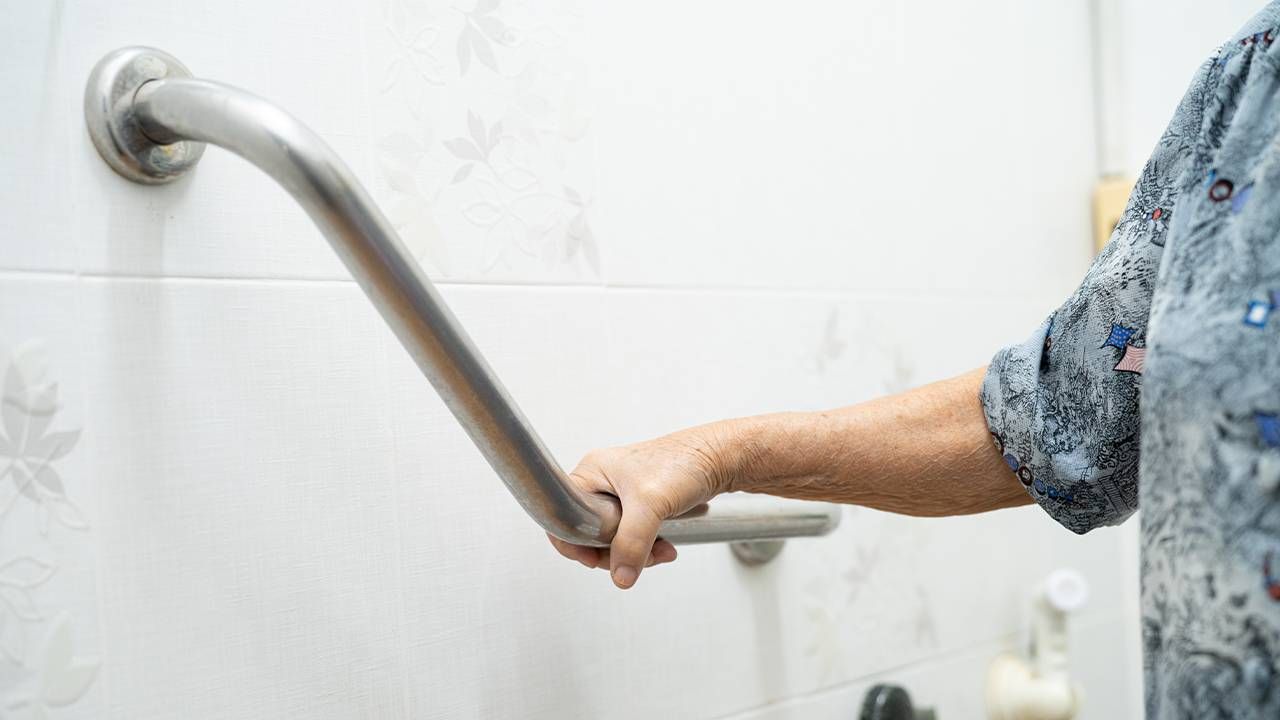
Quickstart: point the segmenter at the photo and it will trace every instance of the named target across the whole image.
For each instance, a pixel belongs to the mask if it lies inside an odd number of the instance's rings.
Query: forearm
[[[718,461],[721,489],[854,504],[910,515],[931,516],[967,514],[1026,504],[1031,501],[992,443],[977,395],[985,371],[978,370],[945,381],[838,410],[806,413],[784,413],[731,420],[700,428]]]

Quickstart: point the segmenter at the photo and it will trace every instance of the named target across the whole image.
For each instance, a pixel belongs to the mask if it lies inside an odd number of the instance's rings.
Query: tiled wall
[[[1195,71],[1212,53],[1271,0],[1225,0],[1208,6],[1195,0],[1120,0],[1119,19],[1125,30],[1119,59],[1123,73],[1122,103],[1113,112],[1120,125],[1128,173],[1136,176],[1163,130]]]
[[[1133,539],[1114,530],[1076,538],[1030,508],[962,519],[917,520],[852,509],[833,538],[791,543],[775,563],[754,571],[736,564],[724,547],[694,547],[626,593],[554,555],[459,429],[302,213],[264,174],[213,148],[192,177],[159,189],[128,185],[98,160],[81,126],[80,95],[89,67],[116,46],[151,43],[175,54],[199,75],[243,86],[278,102],[322,133],[368,185],[559,459],[726,415],[842,405],[972,368],[1026,334],[1074,285],[1089,260],[1088,194],[1095,172],[1087,6],[1084,2],[592,3],[579,0],[66,1],[7,3],[0,27],[0,130],[0,359],[5,401],[0,483],[0,712],[60,718],[851,717],[868,683],[900,680],[947,719],[981,717],[981,677],[992,655],[1024,645],[1026,592],[1053,567],[1077,566],[1091,581],[1094,597],[1074,625],[1073,666],[1089,694],[1082,718],[1120,718],[1139,693],[1125,555]]]

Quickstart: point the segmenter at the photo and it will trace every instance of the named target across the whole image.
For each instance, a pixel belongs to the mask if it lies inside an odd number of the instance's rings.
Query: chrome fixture
[[[119,174],[135,183],[158,184],[175,180],[197,165],[207,142],[232,151],[273,177],[302,205],[464,429],[527,513],[551,534],[577,544],[606,546],[616,529],[621,512],[615,497],[580,493],[571,484],[391,226],[340,158],[309,128],[273,104],[238,88],[192,77],[186,68],[168,53],[145,47],[126,47],[108,54],[92,70],[84,96],[85,118],[90,136],[101,157]],[[745,562],[759,564],[776,556],[782,538],[826,535],[838,525],[840,508],[824,504],[781,501],[764,508],[716,502],[704,513],[667,520],[661,527],[661,536],[675,543],[734,542],[736,554]]]
[[[937,713],[931,708],[916,708],[908,691],[899,686],[888,684],[876,684],[864,695],[864,701],[859,714],[859,720],[937,720]]]

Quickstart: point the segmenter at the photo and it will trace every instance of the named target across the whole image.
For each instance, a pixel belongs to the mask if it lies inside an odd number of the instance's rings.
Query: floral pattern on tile
[[[881,550],[873,545],[856,547],[843,571],[836,577],[829,573],[815,575],[804,587],[805,607],[804,613],[809,625],[810,635],[804,652],[815,664],[818,677],[821,683],[846,674],[846,652],[844,627],[854,621],[857,604],[863,590],[868,587],[881,564],[882,558]]]
[[[594,282],[601,277],[601,255],[592,221],[593,190],[588,116],[583,105],[586,65],[575,44],[581,41],[581,11],[574,2],[532,4],[513,0],[479,0],[469,7],[434,1],[387,0],[372,27],[371,61],[378,91],[373,98],[378,176],[374,187],[392,222],[420,262],[438,279],[527,281]]]
[[[37,718],[46,717],[50,711],[80,702],[95,681],[100,662],[78,646],[70,614],[41,593],[59,575],[74,546],[58,542],[55,535],[64,532],[83,534],[90,530],[86,513],[71,496],[59,462],[76,449],[81,435],[78,429],[66,429],[61,421],[58,384],[49,378],[43,343],[36,341],[19,346],[0,366],[4,375],[0,389],[0,670],[0,713]]]
[[[848,346],[847,333],[841,326],[840,310],[838,306],[832,306],[829,311],[817,348],[814,354],[814,365],[819,374],[825,373],[829,368],[843,357]]]

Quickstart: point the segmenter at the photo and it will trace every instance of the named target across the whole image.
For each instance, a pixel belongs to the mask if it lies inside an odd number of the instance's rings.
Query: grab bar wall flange
[[[93,68],[84,97],[85,120],[94,146],[113,170],[131,181],[149,184],[172,182],[197,164],[207,142],[232,151],[272,176],[302,205],[470,437],[525,511],[549,533],[579,544],[606,545],[616,529],[619,513],[616,499],[577,492],[390,225],[347,167],[317,135],[290,115],[262,98],[230,86],[194,78],[174,57],[151,47],[126,47],[110,53]],[[660,535],[675,543],[773,541],[793,537],[826,535],[838,525],[841,512],[833,505],[787,501],[765,511],[736,509],[717,501],[702,515],[672,519],[663,523]],[[735,552],[745,562],[765,562],[776,554],[776,542],[774,552],[761,554],[744,547]]]
[[[160,50],[134,47],[118,50],[104,57],[94,69],[85,88],[84,103],[86,125],[92,142],[108,165],[119,174],[132,181],[145,184],[163,184],[177,179],[195,166],[204,152],[205,143],[191,140],[176,140],[163,145],[144,134],[134,111],[134,102],[137,91],[145,84],[153,80],[193,77],[186,67],[174,57]]]

